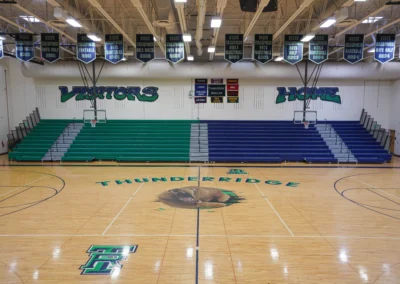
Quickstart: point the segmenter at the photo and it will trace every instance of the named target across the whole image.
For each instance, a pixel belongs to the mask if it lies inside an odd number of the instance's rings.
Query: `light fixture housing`
[[[91,39],[92,41],[96,42],[100,42],[101,40],[102,39],[95,34],[91,33],[92,34],[87,34],[87,37]]]
[[[368,53],[375,53],[375,47],[374,47],[370,49],[369,48]]]
[[[188,61],[194,61],[194,56],[192,55],[188,55],[187,58]]]
[[[33,16],[28,16],[24,15],[19,17],[23,19],[26,21],[33,23],[37,23],[41,22],[40,20]]]
[[[191,42],[192,41],[192,37],[191,34],[187,33],[189,34],[183,34],[183,41],[186,42]]]
[[[153,38],[154,42],[157,42],[157,39],[154,35]]]
[[[66,22],[70,25],[74,27],[81,28],[82,26],[79,22],[72,17],[68,17],[66,20]]]
[[[329,18],[323,22],[320,26],[320,28],[327,28],[331,26],[335,23],[336,23],[336,19],[332,18]]]
[[[315,34],[308,34],[304,36],[303,37],[301,40],[303,42],[308,42],[315,37]]]
[[[382,19],[384,17],[379,16],[377,17],[370,17],[366,19],[363,21],[362,22],[362,23],[367,24],[375,23],[376,22]]]
[[[273,60],[278,62],[283,60],[283,56],[279,56],[275,58],[275,59]]]
[[[216,46],[209,46],[208,49],[208,53],[214,53],[216,48],[214,47]]]
[[[211,22],[211,28],[220,28],[220,27],[222,23],[222,19],[219,17],[212,17]]]
[[[127,61],[127,58],[125,56],[120,60],[123,61]]]

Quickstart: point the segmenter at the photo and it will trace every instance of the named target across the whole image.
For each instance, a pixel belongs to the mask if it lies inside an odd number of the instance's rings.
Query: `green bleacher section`
[[[194,121],[149,120],[145,121],[125,120],[108,120],[107,123],[97,123],[96,127],[92,128],[89,124],[85,125],[61,161],[86,161],[99,160],[103,161],[112,160],[124,162],[177,161],[184,162],[189,161],[191,124]]]
[[[10,160],[21,161],[41,161],[42,157],[45,155],[52,145],[58,138],[68,124],[72,122],[71,120],[46,120],[42,119],[31,131],[8,155]]]

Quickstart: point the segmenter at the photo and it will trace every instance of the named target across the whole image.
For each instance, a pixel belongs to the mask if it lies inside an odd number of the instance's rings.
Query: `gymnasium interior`
[[[323,283],[400,283],[400,146],[398,138],[400,134],[400,1],[390,0],[0,0],[0,283]]]

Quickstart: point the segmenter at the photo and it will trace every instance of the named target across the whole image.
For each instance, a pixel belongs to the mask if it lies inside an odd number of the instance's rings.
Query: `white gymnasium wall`
[[[7,100],[6,93],[6,73],[8,69],[8,65],[6,61],[1,60],[0,63],[0,154],[7,153],[8,149],[7,148],[7,144],[8,124]]]
[[[390,123],[389,128],[395,130],[396,137],[395,144],[395,148],[394,152],[396,155],[400,155],[400,79],[393,84],[393,94],[391,103],[390,118]]]
[[[302,101],[287,102],[280,104],[275,104],[277,93],[276,87],[302,87],[300,79],[283,80],[243,79],[239,78],[240,88],[240,104],[194,104],[193,99],[188,97],[189,91],[193,89],[193,80],[189,79],[130,78],[99,79],[98,86],[139,86],[143,88],[149,86],[155,86],[159,88],[159,98],[156,102],[122,101],[104,99],[98,101],[98,108],[107,110],[108,119],[221,119],[228,120],[232,119],[243,120],[293,120],[293,111],[302,109]],[[42,77],[34,78],[26,78],[21,74],[20,64],[16,59],[10,64],[12,107],[12,122],[14,126],[27,116],[37,105],[43,118],[81,118],[85,109],[90,109],[90,101],[75,101],[75,97],[64,103],[59,102],[61,96],[58,86],[67,86],[70,91],[72,86],[83,86],[82,80],[77,77],[66,79],[61,77],[48,79]],[[362,109],[365,108],[383,127],[387,128],[389,124],[389,116],[393,86],[392,81],[350,80],[339,80],[335,79],[327,80],[321,79],[317,87],[338,87],[342,101],[341,105],[320,100],[312,101],[310,109],[318,111],[318,120],[358,120]],[[228,70],[225,75],[222,71],[219,77],[224,78],[231,77]]]

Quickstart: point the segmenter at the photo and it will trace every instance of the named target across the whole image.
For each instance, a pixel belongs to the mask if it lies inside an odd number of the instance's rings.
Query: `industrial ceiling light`
[[[301,40],[303,42],[308,42],[315,37],[315,34],[308,34],[304,36],[303,37]]]
[[[375,48],[374,47],[370,49],[369,48],[368,53],[375,53]]]
[[[127,61],[127,59],[128,58],[124,57],[120,60],[125,61]]]
[[[33,16],[20,16],[20,18],[24,19],[24,20],[29,22],[36,23],[40,22],[40,20]]]
[[[66,20],[66,22],[70,25],[74,27],[81,28],[82,26],[79,22],[72,17],[68,17]]]
[[[208,49],[208,53],[214,53],[215,51],[215,46],[209,46]]]
[[[183,34],[183,41],[186,42],[191,42],[192,41],[192,37],[191,34]]]
[[[320,25],[321,28],[327,28],[331,26],[335,23],[336,23],[336,19],[332,18],[329,18]]]
[[[153,38],[154,42],[157,42],[157,38],[154,36]]]
[[[362,22],[362,23],[367,24],[374,23],[378,21],[384,17],[379,17],[379,16],[377,17],[370,17],[366,19],[363,21]]]
[[[280,56],[276,57],[274,61],[282,61],[283,60],[283,56]]]
[[[5,40],[7,39],[3,36],[0,36],[0,40]]]
[[[93,41],[97,42],[101,41],[101,38],[96,35],[92,33],[93,34],[87,34],[87,37],[91,39]]]
[[[194,61],[194,56],[192,55],[188,55],[187,58],[188,61]]]
[[[222,19],[219,17],[212,17],[211,22],[211,28],[218,28],[220,27],[222,23]]]

